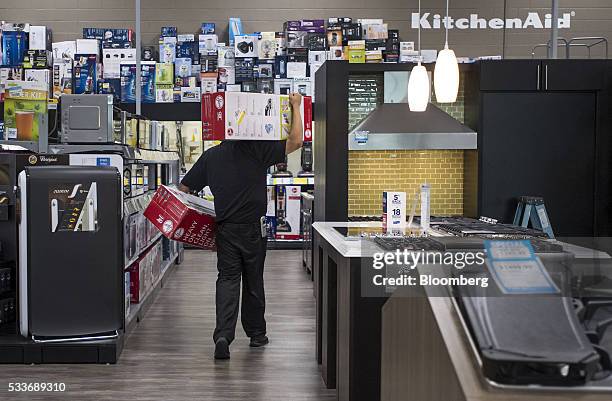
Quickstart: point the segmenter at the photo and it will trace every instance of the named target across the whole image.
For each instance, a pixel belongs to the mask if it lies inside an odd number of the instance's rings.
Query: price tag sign
[[[541,261],[535,254],[529,241],[525,240],[521,241],[485,241],[485,246],[488,257],[486,263],[494,279],[501,290],[505,294],[554,294],[559,293],[559,289],[551,278],[548,272]]]

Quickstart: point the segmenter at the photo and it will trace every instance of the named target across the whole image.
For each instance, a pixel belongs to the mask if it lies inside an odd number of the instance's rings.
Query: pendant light
[[[444,49],[439,52],[436,63],[434,73],[434,86],[437,103],[452,103],[456,101],[459,87],[459,71],[457,59],[453,50],[449,49],[448,44],[448,32],[449,0],[447,0],[446,7],[446,16],[445,20],[446,36]]]
[[[429,102],[430,92],[430,83],[428,74],[425,68],[421,63],[422,59],[421,52],[421,27],[419,22],[418,31],[418,57],[419,57],[417,66],[413,67],[409,78],[408,87],[408,102],[410,111],[417,112],[422,112],[426,111]],[[421,1],[419,0],[419,17],[421,13]]]

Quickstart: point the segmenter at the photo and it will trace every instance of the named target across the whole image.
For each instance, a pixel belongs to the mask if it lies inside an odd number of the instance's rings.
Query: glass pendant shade
[[[410,111],[417,112],[422,112],[426,111],[429,102],[430,94],[430,86],[429,77],[425,67],[419,63],[417,66],[413,67],[409,78],[408,87],[408,102]]]
[[[434,73],[434,86],[436,98],[436,101],[440,103],[452,103],[456,101],[459,87],[459,69],[457,59],[453,50],[449,49],[445,44],[445,48],[439,52],[436,63]]]

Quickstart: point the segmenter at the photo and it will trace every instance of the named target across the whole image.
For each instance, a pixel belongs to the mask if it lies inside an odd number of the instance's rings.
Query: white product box
[[[276,32],[261,32],[259,37],[258,44],[258,56],[260,60],[274,59],[276,52]]]
[[[330,46],[327,57],[327,60],[343,60],[344,58],[343,46]]]
[[[76,41],[63,41],[61,42],[56,42],[52,43],[52,51],[54,60],[62,59],[73,59],[76,52]]]
[[[98,39],[76,39],[76,50],[75,54],[94,54],[98,55],[100,47]]]
[[[321,64],[326,61],[327,57],[327,51],[309,51],[308,55],[309,57],[309,64],[311,65],[315,63],[321,63]]]
[[[425,63],[435,63],[437,59],[437,50],[433,49],[423,49],[422,51],[421,49],[422,62]]]
[[[242,88],[240,84],[228,84],[226,87],[226,92],[241,92]]]
[[[307,67],[307,63],[303,62],[287,62],[287,75],[286,73],[287,78],[304,78],[308,75],[306,73]]]
[[[195,35],[193,34],[178,34],[177,37],[177,42],[194,42],[195,40]]]
[[[200,54],[213,54],[217,52],[218,44],[218,36],[215,34],[200,34],[198,38],[198,48]]]
[[[45,86],[50,93],[51,90],[51,82],[52,84],[51,71],[48,69],[25,69],[24,78],[25,81],[35,82]]]
[[[218,67],[235,67],[235,52],[234,47],[220,46],[218,49]]]
[[[47,26],[37,26],[31,25],[30,27],[28,48],[31,50],[47,50],[49,44],[47,42],[48,37],[47,34]]]
[[[120,64],[124,62],[136,63],[136,49],[103,49],[102,53],[103,57],[103,78],[120,78]]]
[[[293,79],[275,79],[274,82],[274,94],[281,95],[286,95],[290,94],[293,90]]]
[[[176,51],[177,37],[164,37],[160,40],[159,49],[159,57],[160,63],[174,63],[176,56]]]
[[[60,59],[55,59],[53,66],[53,79],[52,77],[53,85],[53,89],[52,90],[53,94],[53,98],[58,99],[63,94],[72,94],[72,69],[73,67],[72,60],[68,59]]]
[[[383,228],[386,229],[400,228],[406,226],[406,192],[397,192],[383,191],[382,207],[383,211],[382,216]]]
[[[300,218],[301,196],[301,186],[276,186],[277,190],[276,215],[277,219],[276,234],[276,239],[284,239],[295,240],[300,238]]]
[[[218,76],[216,72],[204,72],[200,74],[201,78],[201,94],[208,93],[213,93],[217,92],[217,88]]]
[[[218,80],[219,84],[232,85],[236,84],[235,83],[235,68],[233,67],[219,67],[218,70]]]
[[[163,84],[161,85],[156,85],[155,91],[156,99],[156,103],[174,103],[174,90],[172,84]]]
[[[201,94],[201,90],[200,87],[182,87],[181,90],[181,102],[196,102],[196,103],[200,101]]]
[[[399,48],[400,54],[404,52],[414,51],[415,49],[415,45],[413,41],[410,41],[406,42],[400,42],[400,46]]]
[[[292,92],[301,94],[303,96],[312,96],[313,90],[312,81],[308,78],[293,78]]]
[[[244,139],[253,140],[281,140],[286,138],[290,130],[291,122],[291,109],[288,95],[282,95],[233,92],[220,92],[202,95],[202,123],[204,140]],[[304,97],[302,104],[302,110],[301,114],[305,131],[311,132],[312,126],[312,105],[310,97]]]
[[[252,35],[236,35],[235,38],[234,51],[235,49],[235,57],[239,58],[258,57],[258,36]]]

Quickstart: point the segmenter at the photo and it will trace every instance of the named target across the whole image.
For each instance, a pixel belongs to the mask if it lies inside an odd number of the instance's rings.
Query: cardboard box
[[[6,81],[6,85],[4,97],[4,109],[5,139],[15,139],[25,141],[38,141],[39,133],[46,129],[47,115],[47,104],[48,90],[46,86],[37,82],[29,81]]]
[[[292,92],[293,88],[293,79],[275,79],[274,82],[274,93],[278,95],[288,95]]]
[[[191,103],[195,103],[199,102],[201,94],[201,88],[199,87],[182,87],[181,90],[181,97],[180,99],[182,103],[186,103],[187,102]]]
[[[97,81],[99,77],[100,69],[97,60],[97,55],[84,55],[76,54],[73,69],[73,94],[94,94],[97,88]]]
[[[177,37],[161,37],[159,44],[159,58],[161,63],[174,63],[176,56],[176,49]]]
[[[156,63],[156,70],[155,81],[156,85],[172,85],[174,82],[174,65],[165,63]]]
[[[290,130],[291,118],[291,110],[288,96],[268,94],[228,92],[220,92],[211,94],[202,94],[202,127],[204,140],[246,139],[251,140],[281,140],[286,138]],[[302,103],[302,115],[304,130],[312,128],[312,121],[303,119],[308,115],[312,115],[311,110],[312,106],[311,99],[306,97]]]
[[[52,45],[52,53],[54,61],[56,61],[59,59],[74,59],[76,52],[76,41],[64,41],[60,42],[54,42]]]
[[[103,71],[103,78],[120,78],[120,67],[121,63],[131,62],[136,63],[136,49],[103,49],[102,53]]]
[[[344,58],[343,46],[330,46],[327,56],[327,60],[343,60]]]
[[[305,78],[307,75],[307,62],[287,62],[287,67],[286,78]]]
[[[136,99],[136,67],[135,63],[122,63],[120,67],[121,85],[121,101],[125,103],[134,103]],[[141,63],[141,94],[143,103],[154,103],[156,98],[155,87],[155,79],[156,63],[151,61]]]
[[[218,49],[218,67],[234,67],[235,65],[234,58],[235,60],[234,47],[220,46]]]
[[[173,103],[174,101],[173,88],[173,84],[156,84],[155,88],[156,98],[156,103]]]
[[[300,221],[301,195],[301,186],[286,186],[278,185],[276,188],[276,233],[275,237],[278,239],[295,240],[301,238]]]
[[[76,49],[75,54],[81,54],[86,55],[84,54],[90,55],[88,54],[98,55],[100,48],[99,41],[96,39],[76,39]]]
[[[235,38],[235,58],[245,58],[258,57],[258,36],[252,35],[237,35]]]
[[[382,223],[384,229],[389,229],[403,227],[406,225],[406,192],[396,192],[384,191],[382,201]]]
[[[348,55],[349,63],[365,63],[366,60],[365,55],[365,40],[355,40],[353,41],[349,41],[348,46]]]
[[[53,98],[58,99],[63,94],[72,94],[72,87],[73,61],[69,59],[57,59],[53,65],[53,86],[52,88]]]
[[[275,58],[276,52],[276,36],[275,32],[261,32],[259,36],[258,45],[258,56],[260,60],[271,60]]]
[[[51,30],[45,26],[37,26],[31,25],[29,33],[29,42],[28,46],[30,50],[50,50],[51,46]]]
[[[197,59],[198,55],[198,46],[195,40],[195,35],[191,34],[182,34],[177,36],[176,55],[177,58],[188,58],[193,60]]]
[[[34,82],[38,83],[45,86],[47,88],[47,92],[51,92],[52,82],[52,77],[51,70],[47,69],[25,69],[24,72],[25,81]]]
[[[28,50],[24,56],[23,65],[24,68],[35,69],[44,69],[52,67],[52,52],[47,50]]]
[[[200,54],[214,54],[217,52],[218,44],[218,36],[215,34],[200,34],[198,38],[198,50]]]
[[[218,73],[214,72],[200,72],[201,80],[200,78],[201,84],[201,94],[208,93],[213,93],[217,92]]]
[[[205,249],[215,249],[215,232],[216,228],[213,202],[181,192],[174,188],[161,185],[153,197],[144,214],[167,238]]]
[[[106,78],[98,80],[97,93],[100,94],[107,94],[113,96],[113,103],[117,104],[121,103],[121,82],[120,78]]]
[[[218,79],[219,85],[234,85],[235,83],[235,71],[234,67],[219,67],[218,70]]]

